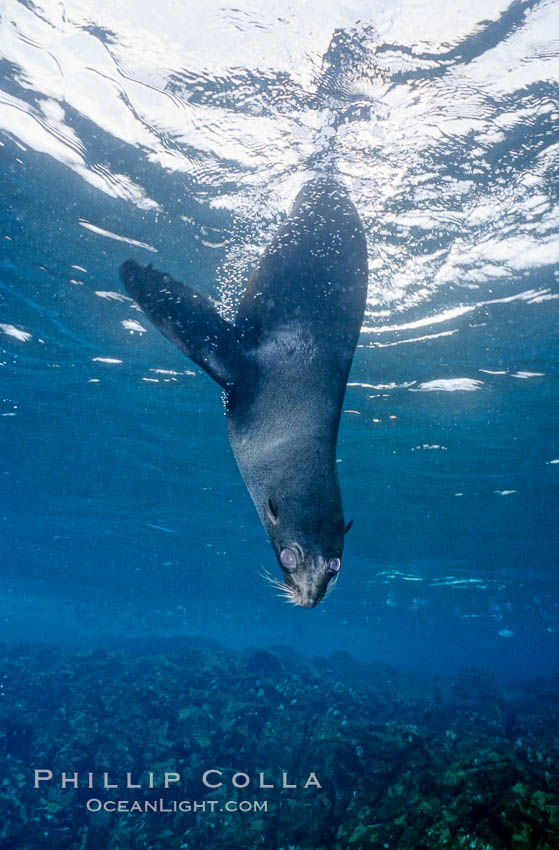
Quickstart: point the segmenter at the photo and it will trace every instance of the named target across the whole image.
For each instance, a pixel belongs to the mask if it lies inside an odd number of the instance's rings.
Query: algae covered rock
[[[233,652],[208,643],[163,653],[103,651],[86,654],[11,649],[0,663],[6,696],[0,706],[0,850],[141,850],[181,850],[225,847],[305,850],[378,848],[404,850],[552,850],[558,847],[559,778],[556,768],[559,751],[557,690],[554,685],[516,686],[507,692],[491,678],[471,670],[437,683],[435,700],[432,685],[383,666],[359,664],[341,652],[328,659],[305,659],[279,647]],[[33,770],[49,767],[53,780],[33,788]],[[62,773],[79,775],[78,787],[62,787]],[[136,810],[115,811],[118,801]],[[92,797],[98,810],[88,808]]]

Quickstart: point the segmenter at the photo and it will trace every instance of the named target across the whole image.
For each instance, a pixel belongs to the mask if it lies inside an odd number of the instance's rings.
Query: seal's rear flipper
[[[239,342],[233,325],[221,318],[209,300],[187,286],[156,270],[150,265],[145,268],[129,259],[120,267],[120,275],[127,291],[161,332],[176,345],[225,389],[229,389],[239,378],[244,366],[244,352]]]

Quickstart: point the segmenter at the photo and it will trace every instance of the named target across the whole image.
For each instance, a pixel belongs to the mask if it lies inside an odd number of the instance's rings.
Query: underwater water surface
[[[559,344],[559,4],[548,0],[479,0],[463,5],[437,0],[265,2],[162,2],[6,0],[0,5],[0,633],[3,651],[0,669],[0,848],[175,848],[224,846],[280,848],[380,847],[545,850],[559,846],[557,763],[559,623]],[[345,516],[352,519],[337,589],[312,611],[284,604],[261,575],[279,569],[229,449],[220,390],[158,332],[122,289],[117,270],[129,258],[168,272],[213,299],[224,317],[232,319],[251,270],[306,180],[327,170],[347,188],[364,224],[369,258],[368,305],[347,388],[337,446]],[[193,777],[202,766],[236,770],[318,771],[327,780],[316,798],[282,796],[274,817],[248,821],[128,821],[83,816],[83,794],[37,796],[25,777],[36,763],[61,770],[171,768],[175,759]]]

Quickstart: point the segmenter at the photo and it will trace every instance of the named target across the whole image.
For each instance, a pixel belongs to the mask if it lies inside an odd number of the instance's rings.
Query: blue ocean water
[[[559,255],[558,6],[551,2],[478,1],[461,8],[443,1],[401,0],[392,4],[349,2],[198,4],[98,2],[7,2],[0,17],[0,219],[1,639],[92,647],[148,636],[211,637],[230,647],[287,645],[308,656],[338,651],[430,675],[472,666],[506,676],[554,675],[559,655],[558,490]],[[162,337],[123,292],[117,270],[125,259],[150,262],[215,299],[225,317],[232,317],[251,269],[307,178],[333,168],[360,212],[367,236],[370,272],[367,311],[346,394],[338,450],[345,514],[354,518],[336,591],[313,611],[286,606],[260,577],[262,570],[279,571],[228,447],[221,394],[211,380]]]

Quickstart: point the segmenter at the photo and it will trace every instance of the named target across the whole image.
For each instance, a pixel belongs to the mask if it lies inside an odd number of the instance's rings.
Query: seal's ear
[[[350,530],[353,524],[353,519],[351,519],[346,525],[344,529],[344,536]]]
[[[145,268],[129,259],[120,267],[120,275],[127,291],[161,332],[213,378],[224,389],[230,389],[246,368],[246,359],[233,325],[221,318],[209,300],[189,287],[158,271],[150,265]]]
[[[274,525],[278,525],[279,521],[278,513],[276,508],[270,499],[269,499],[266,506],[266,511],[267,515],[270,520]]]

